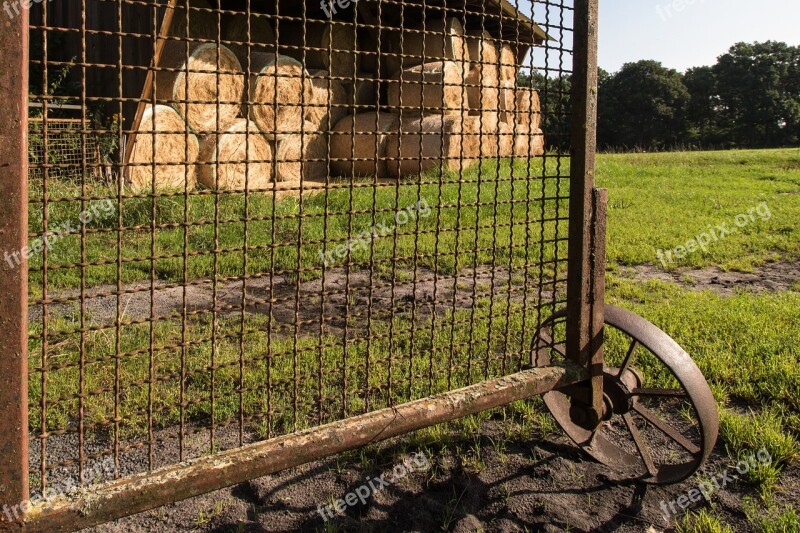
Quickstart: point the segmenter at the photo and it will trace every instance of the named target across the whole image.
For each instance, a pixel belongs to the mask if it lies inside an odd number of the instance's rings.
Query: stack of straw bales
[[[544,137],[540,128],[541,114],[538,93],[534,89],[517,87],[518,69],[517,55],[509,43],[498,44],[486,31],[468,33],[467,40],[471,63],[467,78],[469,111],[470,116],[479,118],[481,155],[505,157],[534,157],[544,154]]]
[[[465,31],[458,18],[427,20],[424,25],[388,31],[389,51],[379,48],[391,78],[382,81],[360,73],[356,28],[337,22],[306,21],[306,27],[287,20],[276,32],[265,15],[224,13],[218,32],[216,15],[205,0],[193,0],[189,12],[176,9],[171,35],[186,41],[166,40],[154,78],[156,105],[146,107],[130,157],[129,181],[137,190],[190,189],[199,184],[210,189],[239,190],[269,190],[277,182],[293,185],[305,181],[324,182],[329,172],[346,177],[357,175],[396,179],[434,168],[457,171],[488,157],[531,157],[544,153],[539,97],[535,90],[517,87],[518,66],[515,51],[507,44],[500,45],[487,31]]]
[[[387,40],[393,47],[383,59],[392,73],[391,79],[385,87],[386,111],[362,113],[342,119],[336,124],[331,141],[332,171],[343,176],[362,175],[396,179],[432,168],[459,169],[479,155],[478,141],[467,134],[473,123],[465,121],[466,97],[464,82],[468,59],[463,27],[456,17],[428,21],[423,25],[401,30],[387,30]]]
[[[540,129],[540,108],[537,91],[517,87],[518,61],[513,48],[507,44],[501,45],[486,31],[465,31],[457,18],[445,18],[438,20],[429,20],[423,25],[401,30],[388,30],[392,48],[385,58],[392,72],[390,82],[384,87],[387,111],[360,114],[342,119],[335,126],[331,143],[331,168],[335,173],[346,176],[363,175],[395,179],[416,174],[432,168],[459,171],[485,158],[517,156],[532,157],[544,153],[544,139]]]
[[[153,81],[156,104],[145,107],[129,158],[128,184],[139,191],[192,189],[198,184],[208,188],[230,190],[269,189],[273,182],[298,183],[303,179],[321,181],[327,176],[328,130],[352,111],[352,103],[366,103],[376,91],[374,85],[356,81],[348,69],[349,62],[355,62],[354,32],[349,36],[342,26],[305,35],[316,40],[306,46],[351,50],[349,54],[299,54],[288,55],[278,52],[292,49],[285,43],[277,44],[275,31],[265,16],[226,13],[221,17],[221,44],[198,42],[217,39],[217,16],[204,0],[192,0],[187,27],[185,9],[175,9],[170,35],[181,40],[165,40]],[[287,32],[287,44],[295,35]]]

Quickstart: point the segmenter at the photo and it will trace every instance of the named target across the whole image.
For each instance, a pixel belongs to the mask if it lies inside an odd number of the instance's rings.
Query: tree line
[[[800,145],[800,48],[779,42],[769,41],[762,43],[737,43],[718,59],[716,65],[691,68],[683,74],[656,61],[646,60],[625,64],[616,74],[599,70],[598,117],[598,146],[603,150],[649,150],[759,148]],[[536,73],[531,77],[522,75],[520,84],[538,87],[542,100],[544,129],[551,149],[569,147],[569,119],[570,77],[552,78]]]

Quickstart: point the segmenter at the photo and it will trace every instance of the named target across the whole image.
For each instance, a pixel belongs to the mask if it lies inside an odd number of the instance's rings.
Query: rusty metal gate
[[[2,300],[0,482],[3,528],[69,531],[162,505],[432,425],[542,394],[551,414],[577,445],[621,475],[663,484],[687,478],[705,461],[717,436],[717,413],[709,388],[687,354],[652,323],[604,303],[606,192],[594,187],[597,67],[597,1],[589,0],[338,0],[273,2],[184,0],[51,0],[5,4],[0,90],[5,106],[0,121]],[[63,121],[70,120],[70,157],[63,149]]]

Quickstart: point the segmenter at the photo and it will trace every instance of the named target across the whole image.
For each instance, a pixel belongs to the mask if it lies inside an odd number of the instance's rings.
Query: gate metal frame
[[[576,409],[576,418],[591,426],[601,419],[603,396],[603,347],[606,192],[594,188],[597,100],[597,0],[574,0],[574,50],[567,298],[569,303],[567,319],[567,364],[531,369],[442,394],[396,406],[108,483],[68,498],[62,496],[40,508],[23,507],[27,515],[21,523],[0,522],[0,529],[55,531],[83,528],[225,487],[416,430],[542,394],[569,385],[582,384],[584,409]],[[28,500],[27,343],[28,339],[27,266],[25,261],[15,270],[2,265],[0,325],[7,334],[0,349],[0,506],[15,506]],[[20,14],[0,34],[0,63],[4,74],[0,79],[0,94],[12,96],[0,117],[0,192],[7,206],[0,214],[0,249],[23,249],[27,244],[27,163],[28,17]]]

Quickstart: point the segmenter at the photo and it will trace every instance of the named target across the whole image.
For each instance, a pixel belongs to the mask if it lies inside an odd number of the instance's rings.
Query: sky
[[[667,67],[683,71],[694,66],[711,65],[735,43],[773,40],[782,41],[795,46],[800,45],[800,0],[600,0],[599,66],[609,72],[617,72],[624,63],[645,59],[653,59],[661,62]]]

